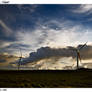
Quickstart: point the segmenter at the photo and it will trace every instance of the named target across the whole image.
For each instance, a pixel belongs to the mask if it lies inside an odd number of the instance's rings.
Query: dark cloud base
[[[69,46],[66,48],[54,48],[46,47],[42,47],[36,50],[38,51],[30,53],[30,56],[28,58],[24,58],[23,62],[21,63],[24,64],[32,62],[37,62],[37,61],[46,59],[51,58],[55,58],[56,62],[57,62],[58,59],[65,57],[71,57],[75,59],[76,59],[76,48],[74,47]],[[81,58],[81,59],[85,60],[90,59],[92,59],[92,46],[90,45],[86,45],[83,49],[82,48],[80,52]],[[83,45],[78,45],[77,48],[79,48]]]

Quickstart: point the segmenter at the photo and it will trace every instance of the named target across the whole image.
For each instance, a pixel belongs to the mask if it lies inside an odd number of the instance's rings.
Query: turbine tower
[[[76,52],[77,56],[76,54],[77,60],[77,69],[79,69],[79,59],[81,63],[80,51],[80,50],[84,48],[85,45],[86,47],[87,42],[79,48],[76,49]]]
[[[19,71],[20,67],[22,59],[22,54],[21,49],[19,49],[20,53],[20,55],[18,63],[18,69]]]

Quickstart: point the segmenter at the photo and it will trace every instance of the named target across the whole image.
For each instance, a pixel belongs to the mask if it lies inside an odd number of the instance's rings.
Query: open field
[[[1,70],[0,73],[0,88],[4,88],[2,87],[9,88],[76,88],[74,87],[80,88],[78,87],[87,88],[92,87],[92,70],[65,70],[61,71],[63,70],[59,71],[61,70],[55,71],[55,70],[53,71],[49,70],[45,71],[47,70],[41,70],[35,71],[37,70],[31,71],[27,70],[23,71],[25,70],[18,71],[14,70],[8,71],[10,70],[4,71],[6,70]]]

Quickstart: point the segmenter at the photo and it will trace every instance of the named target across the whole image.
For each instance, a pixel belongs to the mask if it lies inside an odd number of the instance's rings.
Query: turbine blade
[[[20,55],[18,65],[18,71],[20,68],[22,58],[22,54],[21,49],[19,49],[20,53]]]
[[[20,56],[22,59],[22,53],[20,48]]]
[[[85,45],[86,47],[87,42],[78,49],[81,50]]]

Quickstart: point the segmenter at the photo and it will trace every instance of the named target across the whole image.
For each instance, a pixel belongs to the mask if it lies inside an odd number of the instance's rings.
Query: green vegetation
[[[15,70],[10,70],[12,71],[6,70],[8,71],[3,70],[1,71],[0,72],[0,87],[3,88],[1,87],[12,88],[67,88],[84,87],[82,88],[92,87],[92,70],[73,70],[59,71],[61,70],[57,71],[53,71],[49,70],[48,71],[44,70],[32,71],[24,70],[26,71],[22,70],[19,71]]]

